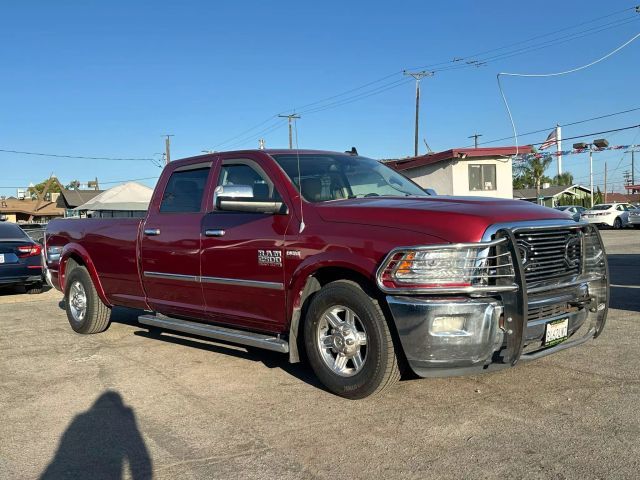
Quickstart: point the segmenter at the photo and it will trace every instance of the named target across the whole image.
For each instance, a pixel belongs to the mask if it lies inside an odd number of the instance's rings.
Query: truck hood
[[[522,221],[557,219],[567,221],[567,215],[554,209],[537,205],[521,200],[509,200],[493,198],[473,197],[436,196],[432,197],[389,198],[375,197],[341,200],[316,204],[317,210],[323,221],[389,227],[419,232],[438,237],[447,242],[473,242],[480,241],[486,229],[492,224]]]

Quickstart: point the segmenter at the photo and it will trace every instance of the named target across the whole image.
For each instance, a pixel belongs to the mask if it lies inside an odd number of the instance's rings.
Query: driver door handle
[[[210,237],[220,237],[224,236],[226,232],[225,231],[224,229],[208,229],[206,230],[205,231],[205,236]]]
[[[148,236],[156,236],[160,235],[160,229],[158,228],[145,228],[144,230],[144,234]]]

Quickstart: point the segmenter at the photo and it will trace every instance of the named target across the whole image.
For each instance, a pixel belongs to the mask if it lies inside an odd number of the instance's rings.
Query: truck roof
[[[171,162],[171,165],[179,165],[182,163],[189,163],[196,159],[201,160],[218,155],[233,153],[234,154],[253,153],[251,154],[260,153],[265,153],[269,155],[286,154],[294,154],[297,152],[301,154],[318,154],[345,155],[350,156],[351,152],[341,152],[321,150],[303,149],[288,149],[285,148],[281,149],[250,149],[225,151],[210,153],[180,159]]]

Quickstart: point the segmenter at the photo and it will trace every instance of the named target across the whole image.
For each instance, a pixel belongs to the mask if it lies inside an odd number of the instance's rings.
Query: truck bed
[[[99,274],[106,298],[110,304],[126,306],[134,308],[146,308],[145,296],[140,280],[137,256],[137,238],[142,219],[114,218],[101,218],[99,219],[60,219],[51,221],[47,228],[47,247],[60,246],[77,251],[79,255],[86,254]]]

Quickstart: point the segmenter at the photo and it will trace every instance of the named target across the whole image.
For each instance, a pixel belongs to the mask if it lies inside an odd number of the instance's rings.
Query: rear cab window
[[[192,166],[182,167],[171,174],[164,191],[160,207],[160,213],[195,213],[201,211],[202,201],[207,184],[209,174],[211,166]]]

